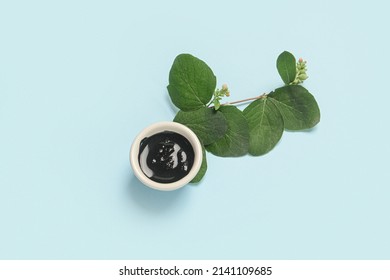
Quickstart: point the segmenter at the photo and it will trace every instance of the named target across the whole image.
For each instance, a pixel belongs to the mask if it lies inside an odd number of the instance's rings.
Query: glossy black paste
[[[164,131],[145,138],[141,141],[138,158],[141,169],[145,175],[155,182],[164,183],[170,183],[178,181],[187,175],[190,171],[194,162],[194,151],[192,146],[188,140],[183,136],[177,133],[170,131]]]

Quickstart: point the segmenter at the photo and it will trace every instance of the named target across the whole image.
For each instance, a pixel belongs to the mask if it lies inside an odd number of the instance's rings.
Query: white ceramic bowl
[[[198,138],[194,132],[184,125],[174,122],[159,122],[149,126],[140,132],[133,142],[130,151],[130,162],[135,175],[143,184],[154,189],[165,191],[175,190],[182,187],[187,184],[197,175],[202,163],[202,147]],[[154,181],[147,177],[141,169],[138,158],[139,158],[139,150],[141,142],[145,137],[149,137],[153,135],[165,131],[170,131],[175,132],[185,137],[190,143],[194,151],[194,162],[190,172],[186,176],[179,180],[171,183],[161,183]]]

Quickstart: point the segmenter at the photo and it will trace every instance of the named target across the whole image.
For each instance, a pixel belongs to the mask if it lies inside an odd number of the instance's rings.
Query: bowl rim
[[[202,163],[203,153],[202,145],[195,133],[191,129],[184,125],[173,121],[166,121],[162,122],[158,122],[150,125],[143,129],[135,138],[131,146],[129,156],[130,163],[135,175],[144,185],[157,190],[166,191],[170,191],[178,189],[189,183],[197,174],[200,169]],[[185,137],[189,141],[193,148],[194,152],[194,163],[189,173],[184,177],[176,182],[168,183],[160,183],[152,180],[144,174],[140,167],[138,159],[140,143],[145,138],[164,131],[170,131],[175,132]]]

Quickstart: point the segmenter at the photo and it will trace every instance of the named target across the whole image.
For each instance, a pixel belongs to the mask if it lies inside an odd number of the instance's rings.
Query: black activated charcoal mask
[[[194,151],[192,146],[188,140],[183,136],[175,132],[169,131],[164,131],[143,139],[140,144],[138,159],[142,172],[153,181],[161,183],[170,183],[178,181],[187,175],[190,171],[194,162]]]

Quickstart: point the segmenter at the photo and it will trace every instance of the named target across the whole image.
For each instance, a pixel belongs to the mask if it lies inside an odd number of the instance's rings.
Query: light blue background
[[[383,1],[237,1],[114,1],[0,1],[0,259],[390,259],[389,101],[389,5]],[[191,53],[207,62],[218,78],[218,84],[227,83],[231,90],[231,101],[258,95],[282,85],[275,67],[276,56],[285,49],[308,61],[310,79],[304,84],[316,97],[322,112],[321,123],[312,132],[286,133],[277,147],[266,156],[225,159],[208,155],[209,167],[207,175],[200,184],[169,193],[154,191],[143,186],[134,177],[128,162],[128,152],[133,138],[145,127],[154,122],[173,119],[175,110],[170,103],[166,89],[169,69],[176,55],[183,52]]]

